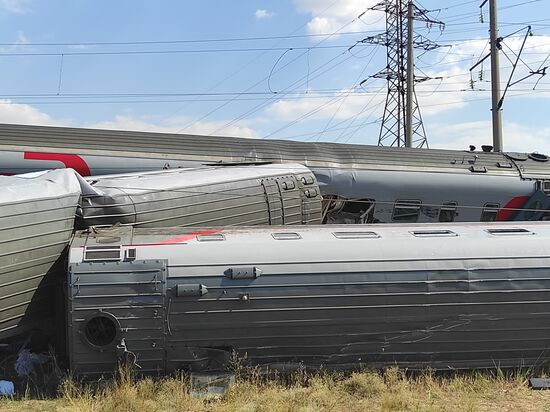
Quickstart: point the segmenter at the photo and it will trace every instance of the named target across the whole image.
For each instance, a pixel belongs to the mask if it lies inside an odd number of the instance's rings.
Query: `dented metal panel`
[[[54,283],[59,281],[65,271],[62,265],[63,257],[62,253],[68,245],[72,235],[74,218],[80,194],[80,186],[74,174],[68,170],[60,170],[31,176],[0,176],[0,340],[36,328],[46,328],[47,334],[52,332],[51,318],[53,307],[52,303]]]
[[[213,226],[285,224],[310,224],[321,223],[321,195],[313,173],[305,167],[297,164],[251,166],[209,167],[98,177],[87,178],[96,194],[83,196],[82,201],[80,225],[84,227],[93,226],[107,226],[115,223],[145,227],[190,226]]]
[[[183,368],[198,370],[224,369],[233,350],[248,362],[272,367],[302,362],[307,366],[335,368],[396,365],[408,368],[430,367],[434,369],[533,366],[545,362],[550,341],[550,242],[550,224],[542,223],[505,224],[369,225],[363,227],[368,236],[357,235],[358,227],[336,226],[229,228],[221,230],[224,240],[213,242],[196,241],[205,230],[117,228],[120,248],[135,248],[137,261],[166,261],[165,316],[165,372]],[[73,241],[69,258],[72,266],[83,261],[82,247],[97,244],[97,236],[106,237],[109,230],[97,234],[80,232]],[[89,309],[100,311],[109,305],[98,299],[89,299]],[[139,360],[141,347],[128,345],[128,350],[135,351]],[[85,374],[82,365],[73,362],[72,366]],[[136,281],[130,273],[126,278],[129,285]],[[120,314],[122,320],[129,316],[129,310]],[[101,268],[100,261],[89,264]],[[106,287],[101,292],[107,294],[112,292]],[[453,233],[443,239],[441,233]]]

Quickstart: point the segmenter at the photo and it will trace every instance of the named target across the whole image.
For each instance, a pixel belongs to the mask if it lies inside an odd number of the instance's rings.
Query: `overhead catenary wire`
[[[240,42],[255,41],[289,39],[311,38],[326,37],[332,35],[329,33],[321,33],[317,34],[285,35],[245,37],[231,37],[203,39],[148,40],[125,41],[107,41],[103,42],[99,41],[66,42],[38,43],[34,42],[18,43],[0,43],[0,46],[7,47],[7,46],[18,47],[65,47],[100,46],[118,46],[151,45],[184,44],[211,43],[221,43]],[[370,33],[375,33],[378,31],[373,30],[369,31],[359,31],[341,32],[338,34],[344,36],[351,35],[355,36]]]
[[[266,105],[261,104],[256,106],[230,122],[221,127],[215,130],[210,134],[214,134],[232,125],[236,121],[241,120],[242,116],[246,116],[259,110]],[[324,38],[315,45],[315,48],[350,25],[360,17],[357,17],[352,20],[348,22],[335,31],[329,36]],[[295,61],[299,58],[305,54],[301,52],[301,54],[291,61],[277,70],[280,71],[291,63]],[[271,73],[268,77],[263,79],[259,82],[255,83],[251,88],[254,87],[270,78],[273,73]],[[306,78],[307,83],[309,84],[310,78],[310,74],[309,69]],[[285,92],[297,82],[284,89],[282,92]],[[341,56],[339,55],[329,61],[328,63]],[[205,117],[204,115],[200,120],[204,119]],[[212,112],[210,112],[206,115],[208,115]],[[319,69],[318,67],[315,71]]]
[[[374,57],[376,53],[376,49],[374,49],[371,55],[371,57],[358,76],[354,84],[351,88],[346,91],[341,92],[340,95],[335,96],[334,98],[326,102],[314,109],[302,115],[298,118],[280,127],[276,130],[264,136],[264,138],[268,138],[273,135],[277,133],[318,112],[324,108],[340,100],[340,107],[348,96],[352,93],[353,89],[360,84],[360,80],[363,78],[363,74]],[[329,126],[336,113],[336,111],[333,116],[326,126],[327,127]],[[320,134],[322,135],[322,131]]]
[[[62,52],[0,52],[0,56],[5,57],[24,57],[39,56],[43,57],[52,56],[86,56],[109,55],[115,55],[119,56],[128,55],[155,54],[175,54],[198,53],[238,53],[264,51],[270,51],[274,52],[279,51],[298,50],[325,49],[346,49],[350,47],[348,43],[343,45],[329,45],[312,47],[308,46],[278,47],[257,47],[235,48],[213,49],[187,49],[165,50],[128,50],[106,51],[84,51]]]
[[[69,101],[41,101],[23,100],[16,102],[4,100],[0,100],[0,105],[6,105],[23,104],[40,106],[43,105],[71,105],[75,104],[84,105],[90,105],[99,104],[103,105],[114,104],[143,104],[158,103],[171,104],[191,101],[195,100],[173,99],[156,99],[154,100],[114,100],[92,101],[79,101],[75,100]],[[482,93],[490,93],[490,88],[484,89],[480,88],[476,89],[462,88],[464,89],[440,90],[432,90],[418,91],[419,95],[448,94],[467,93],[465,94]],[[550,88],[542,89],[515,89],[509,92],[510,94],[509,98],[543,95],[550,93]],[[446,105],[460,104],[465,102],[484,101],[491,99],[482,97],[474,99],[462,99],[455,101],[445,101]],[[239,99],[245,101],[257,101],[262,102],[271,101],[273,97],[254,97]],[[231,102],[236,100],[235,99],[210,99],[200,100],[196,102]],[[326,97],[320,96],[306,96],[302,97],[296,97],[293,99],[326,99]],[[365,92],[364,95],[377,96],[385,96],[385,92]],[[440,106],[441,103],[423,104],[423,107]],[[363,97],[360,95],[351,95],[347,98],[358,98]],[[186,128],[181,128],[176,131],[180,132]],[[213,135],[214,133],[208,134]]]

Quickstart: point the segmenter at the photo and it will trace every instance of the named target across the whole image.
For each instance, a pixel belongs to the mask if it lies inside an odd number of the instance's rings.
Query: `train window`
[[[197,241],[224,241],[225,239],[224,235],[220,233],[216,234],[205,234],[197,235],[196,238]]]
[[[353,232],[333,232],[333,234],[336,238],[341,239],[358,239],[377,238],[381,238],[379,237],[381,236],[374,232],[370,231],[357,231]]]
[[[458,236],[456,233],[449,230],[418,230],[414,231],[409,232],[417,237],[453,237]]]
[[[534,233],[526,229],[520,228],[496,228],[492,229],[488,229],[486,230],[489,234],[494,235],[517,235],[534,234]]]
[[[121,251],[119,246],[113,246],[115,247],[107,246],[87,246],[84,251],[84,261],[117,261],[121,260]]]
[[[396,221],[405,222],[417,222],[420,212],[421,200],[399,200],[395,202],[393,213],[392,220]]]
[[[481,216],[480,221],[483,222],[491,222],[496,221],[496,219],[499,209],[499,204],[490,203],[486,203],[484,206]]]
[[[332,224],[355,224],[374,223],[375,221],[374,215],[375,203],[375,199],[348,199],[329,195],[324,197],[323,202],[323,223]]]
[[[455,219],[457,208],[457,202],[447,202],[442,204],[439,215],[439,222],[453,222]]]
[[[296,240],[301,239],[301,237],[298,233],[292,232],[281,232],[279,233],[272,233],[272,237],[276,240]]]

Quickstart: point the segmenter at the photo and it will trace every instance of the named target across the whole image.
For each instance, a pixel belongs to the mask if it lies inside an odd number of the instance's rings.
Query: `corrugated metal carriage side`
[[[262,225],[277,224],[310,224],[321,223],[321,196],[319,186],[312,172],[300,164],[228,167],[208,167],[122,175],[118,176],[95,177],[88,179],[93,190],[98,190],[98,195],[83,196],[79,222],[81,226],[107,226],[115,224],[130,225],[142,227]]]
[[[179,160],[190,160],[198,162],[223,161],[234,162],[267,161],[278,163],[301,163],[309,167],[327,167],[394,170],[427,170],[435,172],[471,173],[473,168],[482,173],[512,176],[528,175],[531,168],[539,176],[550,177],[550,164],[543,158],[517,154],[507,154],[433,149],[429,150],[385,147],[351,144],[301,142],[288,140],[254,139],[237,138],[225,136],[208,136],[109,130],[0,124],[0,149],[7,150],[22,148],[26,151],[54,152],[58,150],[84,155],[95,155],[105,156],[157,158],[167,162]],[[128,165],[121,163],[119,173]]]
[[[79,197],[76,181],[65,182],[66,172],[60,171],[47,176],[52,180],[38,178],[34,179],[2,178],[0,185],[2,191],[0,201],[0,340],[35,329],[41,329],[51,334],[56,327],[52,326],[54,286],[63,276],[64,272],[62,252],[66,249],[73,233],[74,218]]]
[[[140,229],[117,231],[118,241],[100,246],[111,251],[111,262],[85,258],[98,244],[91,234],[79,233],[71,249],[69,281],[69,313],[72,367],[78,373],[91,375],[112,372],[120,356],[130,356],[138,363],[142,360],[148,371],[165,372],[182,368],[201,370],[224,368],[233,350],[249,362],[267,365],[303,362],[307,366],[345,367],[397,365],[412,368],[476,368],[534,366],[546,361],[550,344],[549,312],[550,294],[550,249],[545,245],[550,235],[549,225],[455,225],[330,227],[225,229],[214,234]],[[100,313],[107,313],[114,332],[105,351],[91,346],[85,335],[95,330],[88,322]],[[123,340],[126,355],[113,349]],[[183,243],[165,243],[170,238],[184,239]],[[144,269],[148,276],[136,278],[135,273]],[[98,236],[109,238],[108,230]]]

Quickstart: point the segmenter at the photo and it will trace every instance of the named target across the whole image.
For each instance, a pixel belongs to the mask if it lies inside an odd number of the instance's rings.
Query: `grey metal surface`
[[[257,228],[226,228],[217,232],[185,229],[144,229],[118,228],[76,235],[70,250],[69,295],[86,295],[86,313],[115,310],[121,322],[140,322],[134,309],[141,298],[143,284],[134,276],[135,268],[157,259],[166,264],[165,294],[162,300],[165,316],[152,319],[154,330],[163,330],[164,372],[182,368],[205,371],[223,368],[234,350],[246,361],[256,364],[279,366],[303,362],[308,366],[345,367],[398,365],[409,368],[431,367],[436,369],[529,366],[539,365],[548,359],[550,343],[550,224],[542,222],[514,224],[457,224],[273,227]],[[91,375],[112,372],[116,357],[111,350],[111,362],[98,369],[92,361],[108,355],[80,345],[83,362],[72,361],[71,367],[83,374]],[[121,249],[118,262],[84,262],[89,251],[98,245]],[[127,341],[127,349],[146,361],[149,351],[140,344],[150,341],[149,335],[130,328],[134,342]],[[112,288],[110,278],[126,280],[124,289]],[[85,283],[78,274],[82,267],[89,268]],[[121,327],[118,339],[125,338],[127,328]],[[198,292],[178,294],[178,288]],[[254,272],[255,276],[235,276]]]
[[[44,324],[49,320],[53,307],[52,303],[54,282],[65,272],[61,260],[63,252],[71,239],[75,215],[80,193],[79,183],[72,171],[60,170],[50,172],[34,177],[0,177],[0,340],[33,328],[53,326]]]
[[[121,173],[127,171],[155,170],[165,165],[175,167],[207,162],[241,162],[260,161],[300,163],[312,168],[325,167],[388,170],[401,170],[464,173],[472,173],[471,166],[485,170],[487,174],[519,176],[520,172],[526,177],[549,177],[550,163],[533,160],[525,155],[525,160],[512,161],[504,154],[430,149],[392,148],[376,146],[302,142],[282,140],[247,139],[222,136],[208,136],[125,131],[0,124],[0,151],[5,152],[44,152],[80,154],[87,162],[92,174]],[[16,173],[32,170],[33,164],[38,168],[43,168],[40,162],[35,160],[24,163],[12,163],[6,171],[10,159],[2,159],[3,166],[0,172],[8,171]],[[47,168],[56,163],[46,161]],[[151,159],[158,159],[157,163],[152,164]],[[119,157],[119,161],[107,160]],[[150,159],[145,164],[142,159]],[[19,167],[23,170],[12,170]]]
[[[279,224],[321,224],[321,196],[319,187],[313,173],[304,166],[295,163],[275,166],[269,165],[221,167],[207,167],[191,169],[180,169],[122,175],[91,177],[87,179],[96,194],[82,196],[81,223],[82,227],[95,226],[108,226],[116,223],[143,227],[260,225]]]
[[[165,370],[165,330],[164,326],[165,310],[165,262],[158,260],[152,260],[123,264],[110,262],[97,265],[89,263],[71,265],[69,269],[68,314],[67,326],[69,357],[74,373],[100,374],[107,370],[115,370],[120,362],[136,362],[143,372],[155,373]],[[105,324],[92,325],[87,322],[98,316],[106,320],[117,318],[117,339],[105,350],[99,350],[93,345],[102,333],[106,334]]]

